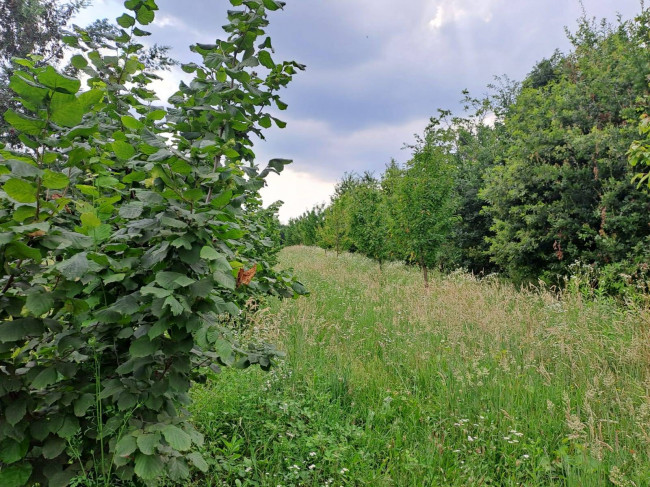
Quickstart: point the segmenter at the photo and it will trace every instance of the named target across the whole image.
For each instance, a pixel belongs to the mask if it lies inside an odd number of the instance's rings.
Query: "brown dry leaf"
[[[28,237],[33,238],[44,236],[46,233],[46,232],[42,230],[38,230],[28,234]]]
[[[243,267],[239,269],[236,282],[236,286],[238,287],[243,284],[248,285],[252,280],[255,275],[257,267],[255,264],[253,267],[245,271]]]

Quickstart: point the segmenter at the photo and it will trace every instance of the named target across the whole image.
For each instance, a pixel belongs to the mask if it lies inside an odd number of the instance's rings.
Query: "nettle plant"
[[[192,467],[204,471],[209,467],[198,451],[203,438],[191,425],[186,408],[191,379],[205,367],[261,365],[266,370],[278,354],[269,344],[242,346],[234,340],[229,324],[240,317],[246,302],[264,295],[291,297],[306,293],[301,283],[272,269],[274,243],[267,213],[260,216],[259,192],[269,172],[280,172],[288,160],[274,159],[260,173],[253,163],[252,137],[273,124],[285,125],[268,113],[287,108],[277,94],[303,66],[293,62],[274,63],[270,38],[264,36],[268,12],[284,6],[278,0],[229,0],[238,9],[228,12],[227,39],[191,47],[204,61],[182,67],[196,76],[170,99],[171,108],[160,107],[148,86],[154,78],[137,58],[143,47],[137,40],[149,34],[140,28],[154,21],[155,0],[127,0],[125,14],[118,18],[119,36],[98,42],[79,28],[64,40],[78,52],[71,60],[78,77],[67,76],[34,58],[20,61],[10,84],[23,110],[6,112],[5,119],[19,135],[24,151],[0,150],[0,405],[0,485],[7,487],[26,485],[65,486],[72,482],[108,486],[130,481],[152,484],[166,478],[179,483],[190,476]]]

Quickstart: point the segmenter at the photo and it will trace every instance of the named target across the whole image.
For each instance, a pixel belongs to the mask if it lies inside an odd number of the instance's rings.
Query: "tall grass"
[[[275,303],[260,313],[252,331],[285,349],[288,359],[268,375],[258,370],[222,373],[194,390],[194,419],[208,438],[206,453],[213,459],[209,485],[265,485],[473,486],[485,485],[650,486],[650,313],[641,309],[625,309],[608,300],[586,301],[578,293],[562,295],[546,290],[518,290],[497,280],[478,280],[464,273],[436,277],[427,292],[416,269],[393,263],[379,271],[377,264],[357,255],[325,253],[322,249],[298,247],[283,250],[281,266],[293,268],[312,293],[310,297]]]

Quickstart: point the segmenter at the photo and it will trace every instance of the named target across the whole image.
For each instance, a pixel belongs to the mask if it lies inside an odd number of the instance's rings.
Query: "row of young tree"
[[[543,281],[556,284],[580,266],[590,268],[591,285],[615,293],[632,284],[647,281],[650,228],[650,196],[636,184],[631,161],[641,167],[648,158],[648,142],[639,141],[639,127],[647,137],[648,77],[650,70],[649,28],[650,12],[644,8],[636,19],[612,24],[581,19],[576,33],[568,35],[573,47],[569,54],[556,53],[538,63],[521,83],[499,77],[485,99],[473,99],[464,91],[464,114],[460,117],[443,110],[431,122],[413,149],[413,156],[403,167],[391,162],[380,177],[346,175],[338,185],[329,205],[312,210],[293,220],[283,230],[285,245],[304,244],[361,252],[381,262],[394,258],[420,264],[425,274],[432,266],[448,269],[464,268],[475,273],[499,272],[518,282]]]

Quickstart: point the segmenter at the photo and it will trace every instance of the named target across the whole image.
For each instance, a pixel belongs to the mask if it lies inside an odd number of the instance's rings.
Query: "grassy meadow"
[[[357,255],[340,255],[309,247],[290,247],[281,253],[281,267],[291,267],[312,293],[310,297],[271,303],[269,309],[259,310],[251,333],[276,344],[287,353],[287,358],[269,373],[254,368],[244,371],[227,370],[193,389],[195,423],[206,436],[205,453],[211,462],[210,479],[197,481],[196,485],[279,486],[539,486],[650,486],[650,312],[622,307],[608,300],[585,300],[577,293],[560,296],[550,291],[521,291],[495,279],[478,280],[464,273],[434,277],[430,290],[425,290],[418,270],[395,263],[385,265],[381,274],[376,263]]]

